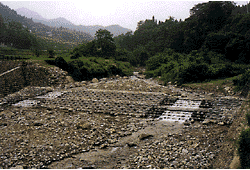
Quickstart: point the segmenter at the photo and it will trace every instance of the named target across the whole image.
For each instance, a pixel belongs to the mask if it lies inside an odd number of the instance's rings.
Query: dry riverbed
[[[95,79],[91,82],[79,82],[62,85],[58,88],[46,87],[30,87],[10,95],[0,100],[0,168],[68,168],[127,168],[218,168],[214,163],[220,157],[226,137],[231,126],[237,118],[243,98],[228,96],[220,96],[178,88],[172,85],[162,86],[151,79],[146,80],[141,76],[121,77],[117,76],[111,79]],[[198,106],[189,107],[190,101],[201,101]],[[174,107],[177,101],[188,101],[188,104],[181,103]],[[164,112],[167,120],[158,119]],[[223,168],[229,168],[230,162],[227,162]],[[234,155],[228,155],[228,160],[232,160]],[[167,118],[167,113],[172,114]]]

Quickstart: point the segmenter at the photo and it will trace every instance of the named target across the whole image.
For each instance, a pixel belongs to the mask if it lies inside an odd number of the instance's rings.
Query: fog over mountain
[[[80,25],[76,25],[66,19],[62,17],[51,19],[50,20],[43,17],[41,15],[34,11],[32,11],[26,8],[23,7],[21,8],[16,9],[17,14],[24,16],[28,18],[33,18],[31,19],[35,22],[39,22],[46,25],[56,27],[63,27],[71,29],[73,29],[89,33],[93,36],[94,36],[97,30],[100,29],[106,29],[111,32],[114,36],[118,36],[118,35],[127,33],[128,31],[132,31],[132,30],[125,28],[122,27],[118,25],[113,25],[107,26],[105,27],[100,25],[88,26]]]
[[[48,19],[44,18],[36,12],[30,10],[26,8],[22,7],[23,8],[19,8],[14,11],[18,12],[16,13],[19,14],[28,18],[36,19],[41,20],[48,21]]]

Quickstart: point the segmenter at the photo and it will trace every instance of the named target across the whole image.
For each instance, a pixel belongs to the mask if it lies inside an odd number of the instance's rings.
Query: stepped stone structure
[[[60,109],[67,110],[71,112],[75,112],[79,111],[91,114],[96,113],[100,113],[114,115],[126,115],[131,117],[152,118],[156,118],[162,121],[173,121],[187,124],[198,121],[204,124],[215,123],[226,124],[230,124],[236,110],[241,104],[242,100],[230,97],[225,98],[219,97],[213,99],[213,100],[202,97],[199,100],[199,96],[193,97],[190,94],[190,97],[174,96],[161,92],[147,92],[137,91],[121,90],[95,89],[90,89],[83,86],[81,87],[77,87],[64,90],[50,92],[45,95],[35,97],[34,100],[30,100],[22,101],[12,105],[20,107],[21,106],[26,107],[33,106],[54,109]]]

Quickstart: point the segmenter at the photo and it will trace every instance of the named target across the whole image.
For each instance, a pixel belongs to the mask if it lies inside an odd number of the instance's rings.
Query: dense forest
[[[0,2],[0,42],[12,47],[24,49],[36,48],[43,49],[53,48],[56,49],[65,49],[65,48],[69,49],[74,47],[81,43],[85,43],[93,39],[91,35],[80,31],[72,30],[66,28],[62,28],[52,27],[39,23],[32,22],[33,20],[17,14],[17,12],[4,5]]]

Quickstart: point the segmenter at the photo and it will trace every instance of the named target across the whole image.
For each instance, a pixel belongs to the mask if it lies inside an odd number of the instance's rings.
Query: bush
[[[49,58],[53,58],[55,54],[54,50],[52,49],[50,49],[48,50]]]
[[[247,113],[246,116],[249,127],[250,125],[250,113]]]
[[[242,90],[244,88],[249,88],[250,78],[250,70],[248,69],[245,73],[239,76],[233,80],[234,85],[235,85],[237,90]]]
[[[240,158],[241,168],[247,169],[250,168],[250,160],[249,162],[250,158],[250,128],[247,129],[242,131],[240,136],[239,143],[239,148],[238,150]]]
[[[68,64],[68,71],[69,75],[71,75],[74,80],[77,81],[81,81],[82,79],[82,75],[77,64],[78,63],[70,62]]]
[[[70,58],[71,59],[77,59],[81,57],[82,56],[78,53],[73,54]]]
[[[67,62],[62,58],[64,57],[57,57],[55,60],[55,65],[60,68],[66,71],[68,71],[68,66]]]
[[[179,83],[183,83],[192,82],[201,82],[207,79],[208,77],[208,64],[204,63],[199,64],[193,63],[191,64],[190,64],[186,67],[182,67],[184,68],[180,70],[179,77]]]
[[[108,65],[108,68],[107,68],[109,75],[121,75],[122,71],[121,69],[116,66],[112,65]]]
[[[37,58],[38,57],[41,55],[41,51],[37,49],[35,49],[34,52]]]

